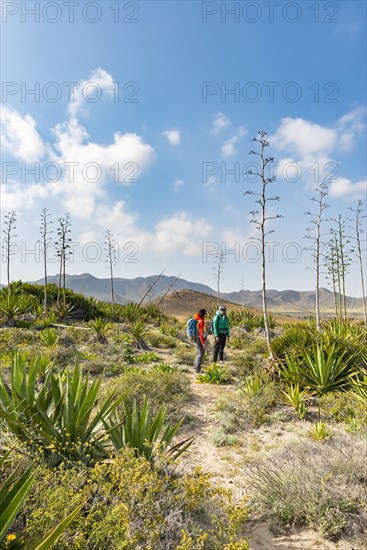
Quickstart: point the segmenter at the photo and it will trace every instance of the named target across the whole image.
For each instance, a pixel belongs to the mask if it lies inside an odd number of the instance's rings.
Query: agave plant
[[[301,375],[303,379],[303,385],[308,386],[319,395],[323,395],[327,392],[345,388],[349,382],[350,377],[357,374],[354,367],[355,356],[337,347],[333,344],[328,350],[324,349],[322,344],[317,344],[313,346],[312,353],[303,352],[303,363],[301,366]]]
[[[98,317],[89,322],[89,325],[93,332],[94,332],[95,336],[97,342],[105,344],[107,343],[107,332],[111,329],[111,325],[101,317]]]
[[[162,324],[159,328],[160,332],[164,335],[173,337],[177,337],[178,333],[178,329],[174,326],[171,326],[167,324]]]
[[[90,308],[90,314],[92,317],[96,317],[99,309],[99,303],[97,299],[93,297],[90,297],[86,299]]]
[[[121,314],[121,315],[125,321],[130,322],[134,322],[140,319],[144,311],[139,305],[134,302],[128,302],[123,308]]]
[[[301,391],[299,384],[290,384],[285,390],[281,390],[283,395],[286,402],[294,408],[297,415],[300,419],[304,419],[307,413],[307,410],[305,404],[305,400],[313,395],[309,393],[309,388],[307,387]]]
[[[250,310],[246,308],[243,312],[243,324],[247,324],[246,325],[249,331],[252,331],[255,327],[256,329],[256,317],[254,313]]]
[[[314,429],[308,432],[311,438],[316,441],[324,441],[331,438],[332,436],[331,432],[328,430],[327,426],[324,422],[320,421],[319,421],[315,423]]]
[[[350,382],[353,395],[355,396],[367,404],[367,377],[365,374],[362,379],[358,378],[354,378],[352,377]]]
[[[0,487],[0,544],[6,537],[8,541],[5,548],[10,549],[27,550],[45,550],[49,549],[84,506],[84,502],[75,509],[65,518],[34,545],[30,545],[27,541],[17,539],[16,536],[11,534],[6,536],[19,509],[23,503],[32,485],[37,472],[33,465],[27,468],[22,475],[19,474],[20,464],[14,471],[3,483]],[[7,456],[6,454],[0,461],[0,465]]]
[[[145,397],[140,413],[135,400],[131,409],[125,401],[124,406],[124,420],[120,420],[118,413],[115,413],[114,421],[115,425],[110,426],[108,421],[104,422],[107,431],[116,450],[119,450],[124,447],[129,447],[134,449],[137,456],[145,456],[147,460],[153,461],[158,452],[165,452],[175,461],[192,443],[193,439],[189,438],[169,448],[170,443],[178,431],[184,419],[183,417],[176,425],[172,426],[170,422],[164,429],[164,424],[167,413],[167,405],[162,405],[154,419],[151,418],[150,407],[150,403]]]
[[[20,316],[30,311],[34,305],[33,301],[28,295],[8,293],[6,292],[0,296],[0,312],[5,318],[5,323],[10,326],[14,325],[16,319]]]
[[[343,349],[345,353],[345,357],[351,356],[356,363],[362,365],[367,363],[367,352],[366,331],[363,327],[348,320],[338,319],[332,319],[322,324],[322,342],[325,349],[328,349],[334,346],[340,349]]]
[[[263,383],[260,377],[258,376],[252,376],[254,377],[250,377],[244,381],[243,385],[239,387],[240,391],[245,394],[245,395],[250,397],[254,397],[260,393],[263,387]]]
[[[162,319],[163,315],[163,313],[161,309],[155,304],[148,304],[144,309],[145,316],[149,319],[156,320],[158,321]]]
[[[277,363],[277,368],[280,378],[284,380],[287,384],[300,384],[301,380],[301,367],[302,361],[297,354],[293,352],[285,355],[284,360]]]
[[[142,320],[140,320],[135,322],[129,330],[129,336],[133,343],[133,345],[139,349],[150,350],[149,346],[148,346],[144,340],[144,336],[146,335],[148,328]]]
[[[5,536],[13,521],[29,490],[30,489],[36,474],[36,472],[32,466],[25,470],[25,472],[21,475],[19,474],[20,464],[14,471],[3,483],[0,487],[0,543],[4,540]],[[0,467],[9,455],[10,451],[0,458]]]
[[[104,442],[103,422],[107,420],[123,398],[116,399],[113,394],[94,412],[103,375],[90,384],[88,376],[83,380],[81,368],[75,367],[73,374],[68,371],[64,371],[54,374],[52,370],[48,370],[42,382],[38,378],[40,366],[35,362],[28,364],[19,354],[14,357],[11,370],[11,386],[9,389],[0,372],[0,416],[6,423],[8,427],[19,439],[25,443],[34,455],[41,451],[43,459],[51,466],[55,466],[64,461],[81,461],[87,464],[91,464],[108,456],[108,450]]]
[[[271,348],[274,355],[279,359],[283,361],[285,360],[286,355],[293,357],[301,357],[302,352],[306,349],[307,350],[311,349],[317,336],[314,326],[308,323],[299,323],[287,326],[283,326],[283,330],[282,334],[271,341]]]
[[[48,328],[44,330],[39,334],[39,339],[43,345],[49,348],[52,348],[56,346],[59,340],[59,335],[58,335],[56,330],[52,328]]]
[[[40,321],[45,327],[49,327],[52,325],[57,324],[60,319],[60,316],[55,312],[57,311],[49,311],[46,316],[42,319]]]
[[[65,319],[71,316],[75,308],[75,305],[71,303],[65,302],[66,303],[61,302],[60,303],[54,306],[54,310],[59,319]]]

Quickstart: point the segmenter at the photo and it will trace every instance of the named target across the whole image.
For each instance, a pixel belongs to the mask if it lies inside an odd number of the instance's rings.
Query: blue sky
[[[306,290],[313,288],[312,262],[304,236],[314,187],[326,178],[329,188],[327,216],[350,215],[348,208],[366,198],[365,125],[366,110],[365,55],[366,3],[360,2],[208,2],[189,1],[107,2],[73,2],[74,20],[70,21],[70,2],[2,2],[2,214],[14,209],[18,216],[16,245],[11,271],[13,279],[36,279],[42,275],[42,261],[36,254],[40,211],[47,206],[55,221],[67,211],[71,214],[74,255],[67,272],[76,273],[88,272],[107,278],[103,247],[105,229],[110,228],[120,248],[114,275],[128,278],[162,271],[214,286],[214,253],[222,248],[228,252],[223,268],[222,290],[238,290],[243,276],[245,289],[255,290],[261,287],[261,274],[249,211],[253,209],[253,200],[243,192],[257,187],[242,174],[251,160],[252,138],[260,128],[269,132],[270,152],[277,162],[274,194],[281,196],[273,211],[285,216],[268,227],[275,230],[269,237],[268,288]],[[357,263],[352,264],[347,283],[349,294],[360,296]],[[51,248],[49,272],[57,272]],[[26,175],[24,170],[36,167],[36,176]],[[73,82],[74,96],[70,99],[68,82]],[[29,10],[39,10],[37,22]],[[134,171],[136,182],[126,181]],[[331,224],[325,221],[324,230],[327,234]],[[37,95],[25,92],[33,88]]]

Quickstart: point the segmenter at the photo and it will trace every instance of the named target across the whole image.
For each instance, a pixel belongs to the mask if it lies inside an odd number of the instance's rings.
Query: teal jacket
[[[229,338],[230,334],[230,331],[228,319],[226,315],[222,315],[219,310],[217,310],[216,315],[213,322],[213,329],[215,338],[219,334],[226,334]]]

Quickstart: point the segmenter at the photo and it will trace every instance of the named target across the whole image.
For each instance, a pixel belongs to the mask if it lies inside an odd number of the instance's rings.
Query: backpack
[[[194,318],[192,318],[187,321],[187,336],[191,339],[196,339],[198,335],[197,322],[198,321]]]
[[[214,334],[214,322],[216,318],[216,316],[214,316],[211,321],[208,331],[209,336],[210,335]]]

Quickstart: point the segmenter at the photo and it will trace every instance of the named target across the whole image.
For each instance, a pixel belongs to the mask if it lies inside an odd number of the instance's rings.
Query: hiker
[[[206,337],[204,333],[205,323],[206,309],[201,309],[192,317],[197,320],[197,335],[196,339],[197,351],[194,364],[195,372],[200,373],[201,371],[201,365],[203,357],[205,353],[206,341]]]
[[[230,338],[230,333],[229,322],[226,313],[226,306],[220,306],[216,313],[216,315],[213,320],[213,331],[215,339],[214,351],[213,358],[213,362],[216,363],[219,355],[220,362],[224,361],[223,360],[224,354],[224,349],[226,344],[226,340]]]

